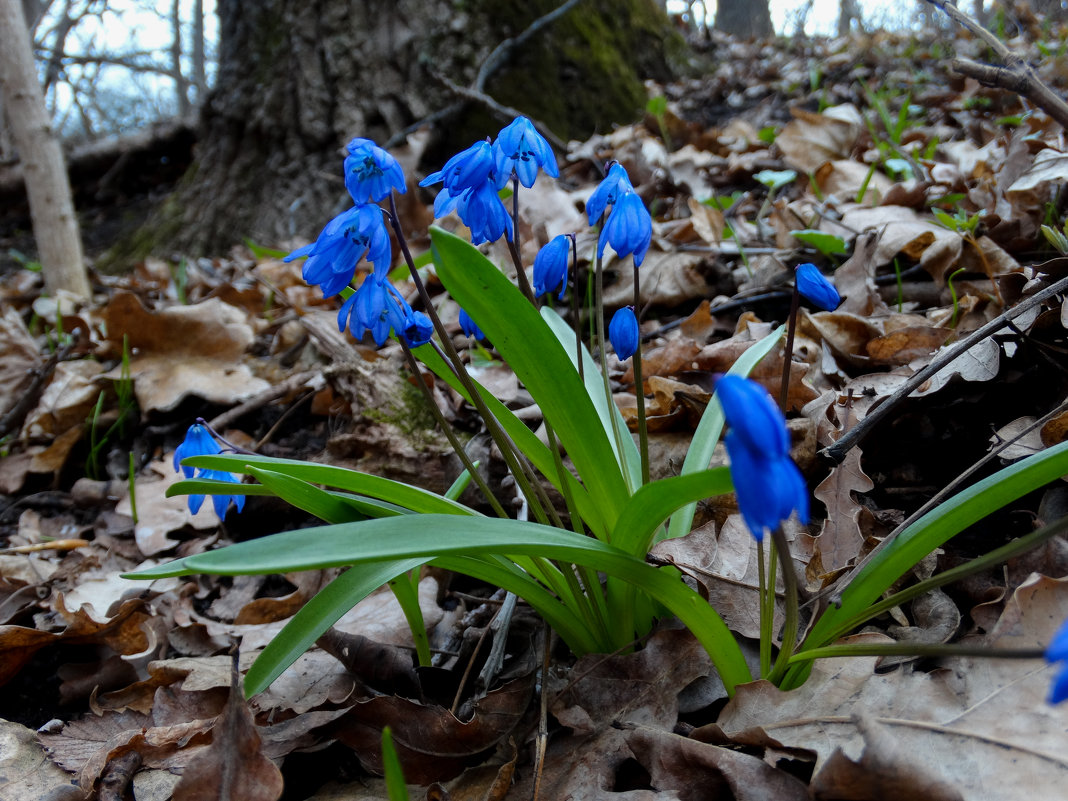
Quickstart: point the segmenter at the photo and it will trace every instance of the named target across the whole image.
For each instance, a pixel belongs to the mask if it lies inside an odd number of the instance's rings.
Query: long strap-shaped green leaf
[[[448,291],[478,324],[536,400],[574,464],[610,529],[628,492],[612,447],[601,426],[599,418],[569,357],[532,305],[500,271],[469,243],[441,229],[431,228],[431,237],[437,273]]]
[[[478,513],[461,503],[447,499],[437,494],[408,484],[346,468],[297,460],[281,459],[257,455],[233,454],[221,454],[212,456],[196,456],[182,460],[185,465],[249,474],[247,465],[272,471],[314,484],[321,484],[380,499],[420,513],[436,513],[460,515],[477,515]]]
[[[631,497],[622,511],[610,542],[615,546],[642,559],[648,551],[653,535],[666,518],[677,510],[694,501],[734,491],[728,467],[721,467],[693,473],[665,478],[643,486]]]
[[[600,540],[607,540],[608,530],[600,511],[593,502],[585,488],[571,473],[565,471],[562,475],[557,473],[554,459],[550,450],[527,425],[477,381],[471,379],[481,397],[506,432],[535,467],[559,490],[563,491],[562,483],[566,482],[583,520]],[[466,389],[430,344],[412,350],[420,361],[453,389],[470,402]]]
[[[714,398],[706,408],[695,432],[680,472],[684,475],[707,469],[725,423],[725,418],[720,404]],[[747,376],[764,357],[771,351],[781,338],[786,326],[780,326],[771,333],[747,349],[728,370],[728,374]],[[672,515],[665,538],[681,537],[689,533],[696,510],[696,503],[690,503]]]
[[[268,644],[253,663],[245,677],[246,696],[251,696],[264,690],[290,665],[314,644],[318,638],[349,610],[371,593],[391,580],[427,562],[420,557],[401,560],[363,563],[344,572],[307,602]]]
[[[399,560],[498,555],[531,555],[587,566],[629,582],[651,595],[682,620],[708,651],[728,689],[751,678],[739,648],[719,615],[696,593],[675,577],[594,538],[533,523],[430,514],[379,519],[282,533],[191,556],[130,574],[129,578],[148,579],[198,573],[237,575],[285,572],[373,562],[395,562]]]
[[[617,460],[629,476],[629,485],[633,487],[641,487],[641,457],[638,449],[617,406],[607,400],[599,366],[583,344],[581,349],[583,364],[583,380],[586,391],[597,413],[609,442],[615,444],[613,424],[622,432],[628,432],[621,440],[623,454],[617,453]],[[546,306],[541,308],[541,316],[546,322],[577,369],[577,355],[575,349],[575,335],[573,329],[552,309]]]
[[[980,481],[946,501],[907,528],[859,570],[842,592],[839,605],[831,605],[813,627],[802,645],[802,650],[823,646],[851,630],[855,620],[895,582],[924,557],[969,526],[1027,493],[1068,473],[1068,442],[1063,442],[1009,466]],[[784,689],[799,684],[812,665],[807,663],[791,670],[784,681]]]

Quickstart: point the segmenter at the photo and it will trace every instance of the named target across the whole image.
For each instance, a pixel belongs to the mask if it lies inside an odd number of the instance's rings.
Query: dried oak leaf
[[[381,747],[381,731],[386,724],[391,727],[394,741],[407,781],[414,784],[426,785],[436,781],[445,781],[460,774],[463,769],[480,761],[486,752],[505,739],[519,721],[527,707],[533,687],[533,677],[529,676],[514,680],[491,692],[477,703],[472,720],[462,721],[443,707],[423,704],[395,696],[381,696],[358,702],[327,731],[354,751],[365,768],[377,774],[382,774]]]
[[[283,793],[282,775],[277,766],[261,752],[261,739],[243,696],[236,653],[231,662],[229,701],[212,728],[212,742],[187,765],[173,795],[174,801],[277,801]]]
[[[874,489],[874,482],[864,473],[861,463],[861,449],[855,448],[849,451],[844,461],[832,468],[830,473],[814,490],[815,497],[826,505],[827,514],[815,543],[822,570],[826,573],[832,573],[846,566],[861,553],[865,539],[857,522],[862,508],[853,495],[854,492],[861,493]]]
[[[0,685],[4,684],[17,674],[39,649],[62,641],[71,644],[106,644],[119,654],[138,654],[147,647],[147,640],[141,625],[150,617],[144,610],[144,602],[136,599],[125,601],[110,619],[103,622],[96,621],[83,608],[71,614],[63,606],[63,600],[61,596],[56,601],[57,612],[66,621],[66,628],[58,632],[51,632],[14,625],[0,626]]]

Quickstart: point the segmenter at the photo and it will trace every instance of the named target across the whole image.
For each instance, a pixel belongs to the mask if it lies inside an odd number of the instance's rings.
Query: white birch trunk
[[[46,113],[44,101],[34,64],[21,0],[0,0],[0,89],[14,146],[20,155],[33,227],[46,287],[52,294],[63,289],[87,299],[90,293],[77,220],[74,212],[68,176],[58,138]]]

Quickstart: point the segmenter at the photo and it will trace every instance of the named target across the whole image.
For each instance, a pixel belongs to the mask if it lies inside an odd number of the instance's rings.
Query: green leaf
[[[431,238],[438,275],[448,291],[487,335],[537,402],[567,452],[609,527],[614,525],[619,506],[627,496],[626,484],[616,464],[611,443],[603,434],[597,414],[568,356],[535,309],[501,272],[469,243],[439,228],[432,227]]]
[[[845,241],[842,237],[813,229],[802,229],[804,230],[791,231],[791,235],[799,241],[814,248],[824,256],[835,255],[843,255],[849,252]]]
[[[641,486],[641,459],[640,454],[618,407],[614,402],[610,404],[606,397],[600,368],[584,345],[582,349],[584,387],[596,411],[602,427],[620,466],[628,474],[628,485],[634,487]],[[546,306],[541,308],[541,315],[571,359],[572,364],[577,371],[577,356],[574,331],[552,308]],[[626,434],[621,438],[623,454],[619,454],[615,446],[613,424]]]
[[[857,620],[863,619],[867,608],[923,558],[957,534],[1012,501],[1068,473],[1068,441],[1015,463],[980,481],[949,499],[902,531],[887,547],[878,552],[857,572],[840,596],[841,605],[832,605],[814,625],[802,646],[802,650],[823,646],[850,631]],[[799,676],[796,671],[786,677],[788,681]]]
[[[382,760],[387,794],[389,801],[411,801],[406,784],[398,755],[393,743],[391,728],[387,725],[382,729],[381,740]]]
[[[551,451],[518,417],[476,380],[471,380],[486,405],[508,435],[529,460],[557,489],[562,491],[562,482],[566,482],[583,520],[600,540],[607,540],[608,530],[601,513],[591,499],[588,492],[571,473],[565,470],[562,476],[556,471],[555,462]],[[467,391],[434,348],[428,344],[412,350],[420,361],[453,389],[470,402]]]
[[[303,510],[329,523],[342,523],[365,519],[366,515],[359,512],[343,499],[304,481],[279,473],[248,465],[249,472],[278,497],[295,507]]]
[[[725,423],[724,415],[718,401],[712,401],[706,408],[695,432],[681,470],[681,475],[686,475],[707,469]],[[728,371],[728,374],[747,376],[764,357],[774,348],[785,332],[784,324],[745,351]],[[690,503],[672,515],[665,539],[683,536],[689,534],[696,508],[696,503]]]
[[[395,563],[411,559],[424,560],[452,557],[533,556],[592,568],[635,585],[680,618],[708,651],[729,691],[738,683],[749,680],[749,670],[734,639],[718,614],[696,593],[668,571],[662,571],[618,549],[587,536],[533,523],[477,517],[460,518],[454,515],[428,514],[380,519],[285,532],[211,551],[184,557],[169,564],[152,567],[130,574],[126,578],[149,579],[198,573],[237,575],[286,572],[363,563]]]
[[[631,497],[621,513],[616,528],[613,532],[611,542],[615,547],[642,558],[648,551],[654,534],[667,517],[685,505],[710,497],[732,492],[733,486],[727,466],[665,478],[643,486]]]
[[[771,191],[775,191],[793,182],[797,177],[797,172],[793,170],[784,170],[780,171],[770,170],[764,170],[753,175],[753,178],[767,187]]]
[[[248,697],[263,691],[288,667],[349,610],[371,593],[391,580],[423,564],[428,560],[421,558],[358,564],[341,574],[306,603],[285,625],[253,662],[245,677],[245,690]]]
[[[388,479],[345,468],[296,460],[280,459],[256,455],[234,454],[220,454],[211,456],[194,456],[181,461],[184,465],[222,470],[234,473],[251,474],[253,469],[265,469],[310,483],[330,486],[389,502],[415,512],[466,515],[479,514],[464,505],[423,489]]]

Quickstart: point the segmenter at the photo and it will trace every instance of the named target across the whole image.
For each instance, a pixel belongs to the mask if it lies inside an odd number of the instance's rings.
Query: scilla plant
[[[235,496],[234,473],[254,479],[239,488],[244,495],[275,495],[325,521],[322,527],[277,533],[138,571],[128,578],[145,579],[201,573],[228,575],[278,573],[334,567],[348,568],[298,612],[256,659],[245,679],[248,694],[263,690],[352,606],[383,584],[392,587],[411,624],[421,662],[430,656],[416,595],[417,570],[426,563],[470,575],[513,592],[537,610],[576,654],[617,651],[632,646],[664,613],[677,616],[706,648],[728,692],[753,678],[740,647],[717,612],[670,567],[657,567],[645,559],[654,541],[689,534],[698,501],[736,490],[742,514],[758,540],[770,530],[787,578],[787,624],[778,657],[760,671],[787,687],[800,683],[811,660],[826,653],[832,640],[881,609],[883,592],[935,547],[991,510],[1068,471],[1068,446],[1050,449],[984,482],[997,491],[967,491],[910,527],[884,555],[868,564],[802,640],[798,628],[797,586],[781,526],[792,514],[807,518],[808,488],[789,456],[789,439],[782,413],[763,389],[743,377],[783,339],[784,326],[750,347],[725,376],[702,417],[679,475],[651,482],[641,401],[640,333],[633,308],[617,314],[609,331],[619,357],[634,359],[641,437],[636,445],[610,395],[604,361],[606,335],[600,289],[601,260],[607,246],[634,263],[635,277],[651,241],[652,221],[623,167],[614,163],[586,206],[590,221],[601,229],[596,251],[593,312],[599,365],[576,333],[553,309],[539,305],[536,295],[567,290],[567,250],[575,257],[574,237],[553,238],[535,261],[533,286],[520,259],[518,215],[521,187],[531,187],[541,171],[556,176],[554,155],[529,120],[520,117],[493,140],[473,144],[422,183],[443,184],[434,206],[438,217],[455,210],[471,232],[470,242],[436,227],[431,232],[433,264],[442,285],[462,308],[466,334],[487,338],[534,398],[545,417],[548,444],[468,373],[422,282],[399,224],[393,195],[405,186],[397,161],[369,140],[353,139],[343,169],[355,205],[328,224],[315,242],[289,256],[306,258],[303,275],[328,295],[350,293],[339,312],[339,327],[382,344],[393,335],[416,371],[418,361],[477,408],[513,476],[534,521],[512,520],[442,420],[466,469],[443,495],[384,478],[334,466],[226,452],[197,424],[178,453],[183,469],[200,473],[172,487],[172,494]],[[389,282],[385,226],[392,227],[423,307],[415,312]],[[505,239],[517,275],[515,285],[473,245]],[[475,480],[494,514],[489,516],[456,500],[469,480]],[[730,468],[709,468],[713,449],[727,423]],[[761,610],[770,655],[774,591]],[[373,265],[354,292],[349,287],[361,261]],[[561,495],[567,514],[557,513],[546,485]],[[511,210],[500,199],[504,188],[511,188]]]

